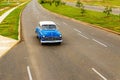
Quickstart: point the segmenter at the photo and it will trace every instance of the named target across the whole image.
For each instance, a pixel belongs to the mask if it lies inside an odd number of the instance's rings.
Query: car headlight
[[[41,36],[44,38],[45,36],[46,35]]]
[[[62,37],[62,35],[59,35],[59,37]]]

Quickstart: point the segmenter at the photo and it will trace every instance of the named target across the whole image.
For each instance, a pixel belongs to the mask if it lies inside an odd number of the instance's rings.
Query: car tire
[[[44,45],[44,43],[41,43],[41,45]]]
[[[41,39],[39,39],[41,45],[45,44],[41,42]]]
[[[61,42],[59,42],[58,45],[61,45]]]
[[[37,36],[37,40],[39,38],[37,34],[36,38]]]

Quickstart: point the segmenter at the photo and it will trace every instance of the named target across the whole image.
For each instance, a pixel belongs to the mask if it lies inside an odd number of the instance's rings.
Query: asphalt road
[[[88,25],[84,25],[80,23],[73,20],[66,19],[55,15],[46,10],[38,4],[36,0],[32,0],[26,7],[23,12],[22,15],[22,23],[23,41],[16,46],[11,50],[5,56],[0,59],[0,80],[120,80],[120,36],[97,28],[92,27]],[[62,32],[63,36],[63,43],[60,45],[55,44],[51,44],[41,45],[39,41],[36,37],[36,35],[34,31],[36,26],[37,26],[39,21],[43,21],[44,20],[51,20],[57,23],[59,30]]]

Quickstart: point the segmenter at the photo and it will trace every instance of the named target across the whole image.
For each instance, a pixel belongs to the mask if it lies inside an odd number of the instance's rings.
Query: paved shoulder
[[[1,36],[0,37],[0,57],[2,57],[10,48],[11,50],[11,47],[15,45],[18,41],[13,39]]]

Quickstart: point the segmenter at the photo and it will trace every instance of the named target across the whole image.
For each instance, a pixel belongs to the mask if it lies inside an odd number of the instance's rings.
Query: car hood
[[[58,37],[62,34],[57,30],[42,30],[41,32],[43,33],[41,34],[47,37],[54,37],[52,36],[57,37]]]

